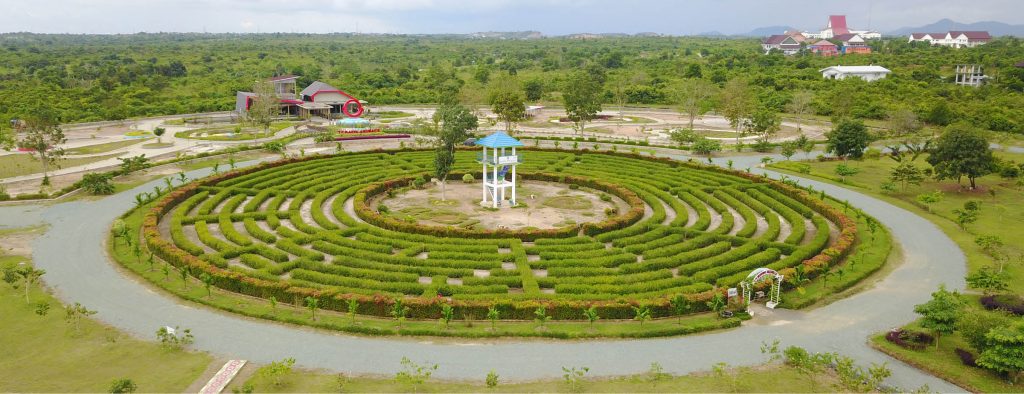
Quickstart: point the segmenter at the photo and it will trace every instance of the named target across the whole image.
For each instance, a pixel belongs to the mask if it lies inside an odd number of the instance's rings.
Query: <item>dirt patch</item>
[[[31,245],[36,238],[46,232],[46,226],[40,225],[31,227],[8,229],[0,230],[0,256],[5,255],[30,256],[32,252]]]
[[[746,224],[745,220],[740,213],[731,207],[727,206],[727,211],[732,215],[734,219],[732,228],[728,234],[731,235],[736,235]]]
[[[780,231],[779,235],[776,240],[778,242],[782,242],[792,234],[792,224],[787,221],[780,215],[776,213],[779,219],[780,223]]]
[[[517,191],[519,207],[509,207],[507,202],[496,210],[481,206],[481,186],[479,182],[468,183],[448,181],[443,200],[440,186],[431,184],[419,189],[409,189],[398,193],[393,197],[383,197],[378,201],[370,202],[372,208],[381,205],[387,207],[388,215],[404,220],[414,221],[425,225],[446,226],[474,229],[488,229],[507,228],[511,229],[552,228],[604,220],[607,208],[621,212],[629,207],[624,201],[610,194],[602,200],[602,192],[584,188],[572,189],[567,185],[553,182],[523,181]]]

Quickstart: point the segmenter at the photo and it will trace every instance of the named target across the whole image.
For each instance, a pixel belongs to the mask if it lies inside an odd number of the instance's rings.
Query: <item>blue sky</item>
[[[466,1],[444,0],[26,0],[0,0],[0,32],[25,31],[45,33],[123,33],[172,31],[179,32],[297,32],[319,33],[340,32],[386,33],[468,33],[482,31],[506,31],[535,30],[551,35],[585,32],[653,32],[678,35],[714,31],[730,34],[743,33],[764,26],[787,25],[805,29],[822,28],[828,14],[846,14],[851,27],[885,31],[907,26],[919,26],[947,18],[966,23],[991,20],[1024,25],[1024,0],[820,0],[816,1],[772,0],[635,0],[486,0]]]

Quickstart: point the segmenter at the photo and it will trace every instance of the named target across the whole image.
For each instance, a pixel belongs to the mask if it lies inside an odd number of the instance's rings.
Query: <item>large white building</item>
[[[817,33],[807,32],[802,33],[806,38],[821,39],[830,39],[836,36],[842,35],[853,34],[858,35],[864,39],[881,39],[881,33],[869,30],[855,30],[848,27],[845,15],[830,15],[826,27]]]
[[[864,80],[870,82],[885,78],[892,71],[883,67],[874,65],[862,66],[843,66],[839,65],[829,67],[819,70],[825,79],[830,79],[841,80],[850,77],[856,77]]]
[[[987,31],[950,31],[945,33],[912,33],[909,37],[908,42],[928,42],[932,45],[939,45],[957,48],[968,47],[973,47],[988,43],[992,37]]]

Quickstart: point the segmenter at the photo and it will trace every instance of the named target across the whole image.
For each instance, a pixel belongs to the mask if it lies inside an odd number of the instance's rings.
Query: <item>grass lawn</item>
[[[196,380],[212,360],[208,354],[164,349],[154,342],[141,341],[88,318],[82,320],[80,332],[64,320],[64,311],[58,300],[34,285],[30,293],[31,304],[26,304],[23,289],[16,290],[4,283],[0,283],[0,346],[4,355],[0,360],[0,392],[106,392],[112,379],[128,378],[135,382],[141,392],[180,392]],[[0,266],[18,263],[26,259],[10,256],[0,256]],[[35,314],[36,305],[42,302],[51,306],[45,317]]]
[[[0,156],[0,178],[6,178],[41,173],[42,169],[40,162],[28,154],[12,154]],[[56,164],[62,168],[78,166],[96,162],[118,156],[116,153],[109,155],[105,155],[82,158],[70,158],[59,160]],[[50,170],[56,170],[56,166],[50,165]]]
[[[357,377],[313,371],[297,371],[283,378],[280,385],[275,385],[273,380],[253,374],[248,380],[236,379],[225,391],[240,389],[248,384],[258,392],[479,392],[513,392],[536,393],[563,392],[690,392],[695,393],[718,392],[815,392],[848,391],[832,373],[821,373],[808,376],[780,363],[775,363],[754,367],[726,368],[722,377],[710,372],[694,373],[682,376],[650,373],[610,378],[584,378],[577,391],[562,379],[507,383],[500,377],[501,371],[494,371],[499,375],[498,386],[489,389],[483,382],[484,376],[473,382],[453,382],[430,380],[417,386],[397,382],[394,378],[378,377]],[[254,366],[246,365],[246,369],[255,370]]]
[[[415,115],[412,113],[400,111],[380,111],[378,112],[373,112],[372,115],[374,115],[381,119],[392,119],[410,117]]]
[[[900,360],[941,377],[971,391],[991,393],[1000,392],[1006,393],[1013,392],[1017,393],[1024,392],[1024,385],[1015,385],[1011,384],[997,374],[981,368],[965,366],[954,351],[956,348],[971,349],[970,345],[958,334],[944,335],[940,338],[938,348],[931,344],[922,350],[912,350],[904,348],[885,340],[886,333],[880,333],[871,337],[870,344],[875,348]],[[929,332],[915,322],[904,327],[916,331]],[[977,306],[977,298],[972,297],[973,304]]]
[[[145,140],[137,139],[127,140],[111,142],[74,148],[65,150],[65,153],[69,155],[80,155],[104,153],[137,144]]]
[[[878,186],[888,180],[890,170],[898,163],[885,158],[875,160],[851,161],[849,165],[861,169],[860,173],[847,179],[846,183],[841,183],[833,172],[838,162],[821,162],[813,161],[772,163],[771,167],[784,173],[820,180],[845,187],[876,197],[913,212],[933,222],[961,247],[967,257],[969,272],[993,263],[992,259],[981,251],[974,241],[977,235],[997,235],[1002,239],[1011,257],[1005,268],[1010,275],[1010,290],[1017,294],[1024,294],[1024,244],[1024,234],[1018,224],[1024,221],[1024,190],[1015,184],[1015,180],[1005,180],[995,175],[989,175],[978,180],[979,189],[975,191],[960,190],[955,181],[937,181],[929,179],[920,186],[910,186],[905,192],[901,191],[891,194],[882,193]],[[962,208],[964,203],[973,200],[982,202],[978,221],[968,226],[968,231],[961,230],[955,220],[953,209]],[[916,201],[916,196],[935,191],[943,191],[944,199],[932,206],[930,213]],[[1024,162],[1024,155],[995,152],[998,157]],[[798,172],[799,165],[806,165],[811,171],[805,174]],[[922,158],[916,162],[919,167],[928,167]],[[995,190],[995,197],[990,194],[990,190]]]
[[[155,143],[150,143],[142,145],[143,148],[148,149],[157,149],[170,147],[175,145],[174,144],[173,142],[153,142]]]

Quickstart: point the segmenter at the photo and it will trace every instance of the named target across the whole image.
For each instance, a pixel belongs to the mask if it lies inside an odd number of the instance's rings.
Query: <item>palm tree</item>
[[[584,316],[589,321],[591,330],[593,330],[595,322],[600,319],[597,311],[595,306],[591,306],[582,312]]]
[[[306,307],[310,310],[311,314],[311,320],[315,321],[316,319],[315,313],[319,306],[319,299],[308,295],[305,299]]]

